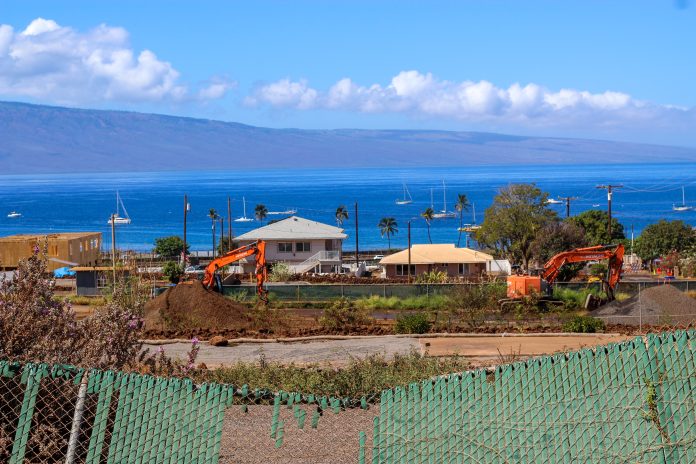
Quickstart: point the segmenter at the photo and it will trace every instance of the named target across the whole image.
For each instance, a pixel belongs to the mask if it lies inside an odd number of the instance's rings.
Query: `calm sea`
[[[628,236],[633,225],[636,234],[648,224],[661,219],[682,219],[692,225],[696,224],[696,211],[674,212],[671,206],[682,203],[682,185],[686,193],[686,203],[696,205],[696,164],[546,166],[511,166],[401,169],[376,169],[217,171],[0,176],[0,236],[9,234],[68,231],[99,231],[103,233],[105,246],[110,246],[109,216],[115,209],[116,192],[119,191],[132,223],[117,228],[118,247],[149,251],[156,237],[183,233],[183,195],[188,194],[191,210],[188,217],[188,239],[194,250],[211,249],[211,220],[207,217],[210,207],[226,216],[228,196],[232,198],[232,215],[236,218],[243,215],[242,197],[246,198],[247,216],[252,217],[255,205],[262,202],[271,212],[296,209],[299,216],[335,225],[334,214],[339,204],[348,207],[350,217],[343,225],[349,236],[343,248],[354,249],[354,203],[359,204],[359,236],[361,249],[386,248],[387,240],[381,237],[377,225],[381,217],[391,216],[397,219],[399,232],[392,240],[392,247],[405,247],[407,242],[407,221],[412,220],[413,243],[427,243],[426,224],[418,215],[431,204],[431,190],[435,210],[443,208],[443,180],[446,186],[447,210],[453,210],[456,193],[465,193],[475,206],[476,221],[480,223],[498,188],[510,183],[534,182],[554,197],[578,197],[571,204],[571,215],[585,210],[606,208],[606,192],[595,187],[599,184],[623,184],[624,188],[615,191],[613,206],[614,215],[625,225]],[[431,232],[433,242],[452,243],[458,240],[458,219],[433,220]],[[246,223],[233,222],[233,234],[238,235],[262,225],[255,221]],[[413,198],[413,204],[397,206],[395,200],[402,197],[404,182]],[[22,213],[19,219],[6,218],[10,210]],[[565,205],[551,205],[561,215],[565,215]],[[470,210],[464,217],[464,223],[475,222]],[[284,216],[268,216],[269,220]]]

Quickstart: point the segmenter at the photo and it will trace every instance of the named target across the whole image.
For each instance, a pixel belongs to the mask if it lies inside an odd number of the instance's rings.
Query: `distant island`
[[[368,130],[348,129],[326,130],[280,129],[257,127],[231,122],[132,112],[78,109],[0,101],[0,174],[91,172],[98,171],[150,171],[222,169],[384,167],[543,164],[693,162],[696,158],[696,148],[690,148],[582,139],[521,136],[476,132],[424,130]]]

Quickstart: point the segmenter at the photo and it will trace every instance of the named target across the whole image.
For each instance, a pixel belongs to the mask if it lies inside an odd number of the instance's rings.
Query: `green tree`
[[[547,225],[557,220],[556,213],[547,207],[548,193],[542,191],[534,184],[512,184],[499,190],[491,207],[486,210],[483,225],[476,231],[476,238],[479,243],[491,248],[513,262],[521,263],[524,269],[528,269],[530,260],[533,254],[533,243],[542,229]]]
[[[458,194],[457,198],[457,202],[455,204],[455,208],[459,213],[460,224],[459,227],[459,232],[457,246],[458,248],[460,245],[461,237],[463,225],[463,212],[469,210],[470,204],[466,195],[464,194]]]
[[[390,236],[394,235],[394,234],[398,233],[398,225],[396,220],[392,217],[385,217],[380,220],[378,225],[382,237],[387,236],[388,242],[388,249],[391,249],[390,242]]]
[[[539,266],[543,266],[550,258],[559,253],[577,248],[588,246],[588,243],[583,229],[569,222],[551,222],[542,229],[532,244],[532,253]],[[583,269],[585,263],[571,263],[562,267],[557,278],[558,281],[568,281],[577,275],[579,271]]]
[[[257,204],[255,208],[255,216],[256,220],[261,221],[262,221],[267,217],[268,213],[268,209],[262,204]]]
[[[153,252],[164,258],[178,258],[182,253],[184,249],[184,241],[178,236],[170,236],[166,237],[161,237],[155,239]],[[189,245],[186,243],[186,252],[189,253]]]
[[[435,212],[434,212],[433,208],[429,207],[426,210],[420,214],[425,219],[427,227],[428,239],[430,244],[431,243],[432,245],[432,241],[430,233],[430,229],[431,221],[433,220]]]
[[[600,210],[588,210],[578,215],[567,219],[566,221],[582,228],[585,232],[587,240],[589,246],[614,244],[620,240],[625,239],[624,227],[616,218],[612,217],[612,233],[610,238],[608,234],[608,212]]]
[[[346,205],[340,205],[336,210],[335,214],[335,218],[338,226],[341,227],[345,219],[346,221],[349,217],[347,210],[345,206]]]
[[[212,224],[212,242],[213,258],[215,258],[216,240],[216,222],[219,217],[219,216],[217,212],[214,208],[210,208],[209,211],[208,216],[211,220]]]
[[[692,228],[683,221],[679,220],[671,221],[662,220],[648,226],[641,233],[636,242],[635,251],[643,260],[650,261],[673,252],[679,253],[688,249],[696,244],[696,236]]]
[[[162,271],[163,275],[172,283],[178,283],[180,279],[184,274],[183,268],[173,261],[169,261],[164,264]]]

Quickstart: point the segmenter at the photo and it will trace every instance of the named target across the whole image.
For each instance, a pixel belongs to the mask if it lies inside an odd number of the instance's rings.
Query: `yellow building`
[[[102,242],[102,235],[98,232],[76,232],[72,233],[32,234],[22,234],[0,237],[0,270],[9,270],[17,268],[18,262],[31,256],[36,245],[42,248],[47,244],[48,270],[52,271],[60,267],[81,265],[86,266],[95,266],[99,261]]]

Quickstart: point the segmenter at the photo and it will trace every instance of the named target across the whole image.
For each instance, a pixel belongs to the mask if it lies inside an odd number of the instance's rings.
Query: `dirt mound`
[[[691,298],[685,293],[670,285],[659,285],[642,291],[637,295],[621,302],[616,301],[602,307],[592,313],[593,316],[602,316],[607,323],[614,324],[637,325],[641,324],[646,325],[688,325],[696,320],[696,299]]]
[[[168,289],[160,295],[146,304],[144,320],[146,332],[153,331],[171,331],[204,329],[213,330],[238,330],[248,328],[250,321],[247,308],[215,292],[206,290],[200,282],[192,282],[178,285]]]

